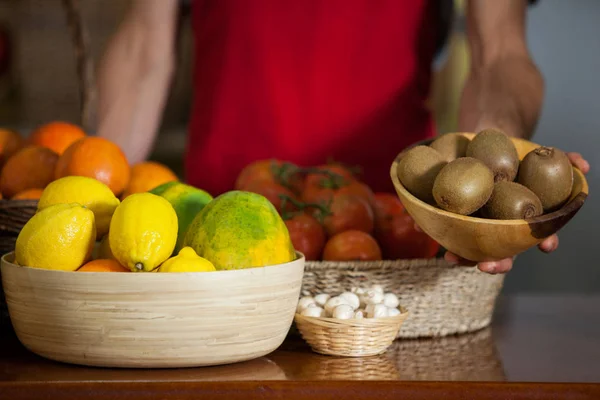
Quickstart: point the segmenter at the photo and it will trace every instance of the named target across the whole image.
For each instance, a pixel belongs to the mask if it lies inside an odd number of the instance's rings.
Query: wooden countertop
[[[11,332],[5,330],[0,336],[0,399],[20,400],[25,399],[129,399],[247,399],[253,397],[264,399],[380,399],[405,398],[416,399],[435,398],[522,399],[527,398],[600,399],[600,333],[600,296],[513,296],[500,299],[492,327],[470,334],[437,339],[399,340],[384,355],[365,358],[340,358],[313,354],[302,340],[292,335],[277,351],[259,359],[243,363],[206,368],[158,370],[112,369],[80,367],[46,360],[31,353],[22,346]]]

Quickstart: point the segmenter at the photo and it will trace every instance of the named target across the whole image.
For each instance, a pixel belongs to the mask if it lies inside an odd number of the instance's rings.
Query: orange
[[[31,188],[33,189],[28,189],[16,194],[16,195],[12,197],[12,200],[39,200],[43,192],[43,189],[37,188]]]
[[[166,166],[160,163],[152,161],[136,163],[131,169],[131,173],[129,183],[122,197],[123,198],[135,193],[146,192],[158,186],[171,181],[178,181],[178,178],[174,172]]]
[[[111,259],[98,259],[89,262],[80,267],[77,271],[80,272],[132,272],[123,266],[115,260]]]
[[[29,143],[49,148],[60,155],[74,142],[86,136],[85,133],[79,126],[66,122],[57,121],[45,124],[39,127],[33,132],[29,138]]]
[[[56,153],[49,149],[39,146],[28,146],[20,150],[9,159],[4,166],[0,175],[0,190],[5,198],[10,198],[28,189],[43,188],[53,180],[53,173],[59,157]]]
[[[24,142],[23,138],[16,132],[12,130],[0,128],[0,166],[2,166],[6,161],[9,158],[19,150],[23,147]]]
[[[125,155],[121,149],[114,143],[104,138],[88,136],[77,141],[67,148],[58,160],[54,174],[55,180],[67,176],[84,176],[94,178],[108,186],[117,197],[122,193],[129,181],[130,175],[130,168]]]

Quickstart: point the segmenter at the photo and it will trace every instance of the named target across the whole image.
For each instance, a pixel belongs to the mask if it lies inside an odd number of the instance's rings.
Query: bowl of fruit
[[[557,148],[541,146],[530,141],[509,137],[501,131],[490,129],[476,133],[448,133],[433,141],[420,142],[401,152],[391,166],[390,174],[398,195],[406,209],[422,230],[447,249],[468,260],[485,261],[513,257],[536,245],[562,228],[582,207],[588,194],[588,184],[582,172],[571,164],[566,154]]]
[[[146,192],[132,193],[121,202],[105,184],[88,177],[70,176],[53,181],[43,191],[35,215],[25,224],[16,241],[15,251],[4,255],[1,262],[2,282],[12,326],[20,342],[31,351],[46,358],[70,363],[95,366],[161,368],[203,366],[233,363],[258,358],[273,351],[283,342],[292,324],[302,284],[304,256],[294,250],[285,224],[271,203],[264,197],[250,192],[230,191],[213,199],[203,191],[179,182],[166,183]]]

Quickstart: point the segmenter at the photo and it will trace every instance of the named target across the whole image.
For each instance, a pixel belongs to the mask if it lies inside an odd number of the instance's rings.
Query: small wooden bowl
[[[362,357],[383,354],[396,338],[402,324],[408,315],[408,311],[400,306],[401,314],[393,317],[353,319],[343,319],[320,317],[309,317],[299,314],[295,314],[295,320],[298,330],[303,338],[317,354],[351,357]]]
[[[582,172],[574,167],[574,181],[571,196],[567,203],[559,210],[537,217],[526,220],[497,220],[472,217],[448,212],[423,202],[408,192],[401,183],[397,175],[398,162],[408,149],[398,155],[391,167],[391,177],[397,193],[405,208],[422,230],[448,250],[466,259],[479,262],[513,257],[538,244],[544,239],[559,231],[578,211],[584,203],[588,194],[588,184]],[[511,138],[516,147],[520,159],[540,145],[523,139]],[[432,139],[414,144],[410,148],[420,145],[428,145]],[[469,138],[475,137],[475,133],[460,133]]]
[[[274,351],[284,340],[292,324],[301,288],[305,259],[300,253],[296,260],[285,264],[249,269],[194,273],[136,273],[70,272],[23,267],[14,264],[14,253],[8,253],[1,258],[2,280],[10,316],[16,335],[23,345],[36,354],[53,360],[90,366],[155,368],[192,367],[225,364],[255,359]]]

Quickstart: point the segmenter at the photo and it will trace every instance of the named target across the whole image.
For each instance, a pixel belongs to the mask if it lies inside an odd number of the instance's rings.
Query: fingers
[[[452,264],[458,264],[468,266],[473,266],[477,265],[477,263],[469,260],[464,259],[451,252],[446,252],[444,255],[444,259],[448,262]]]
[[[580,153],[574,152],[573,152],[566,153],[572,164],[582,171],[585,174],[589,172],[590,168],[590,166],[588,162],[584,159]]]
[[[559,244],[559,239],[557,235],[556,234],[549,237],[543,241],[538,245],[538,248],[542,251],[546,253],[548,253],[552,252],[556,250]]]
[[[492,274],[505,273],[511,270],[513,265],[513,261],[511,257],[503,260],[487,262],[482,262],[478,264],[478,269],[482,271],[482,272],[486,272]]]
[[[450,252],[445,252],[444,259],[448,262],[452,264],[458,264],[466,266],[473,266],[477,265],[479,270],[490,274],[505,273],[512,269],[513,262],[512,258],[505,259],[496,261],[484,262],[479,263],[464,259]]]

